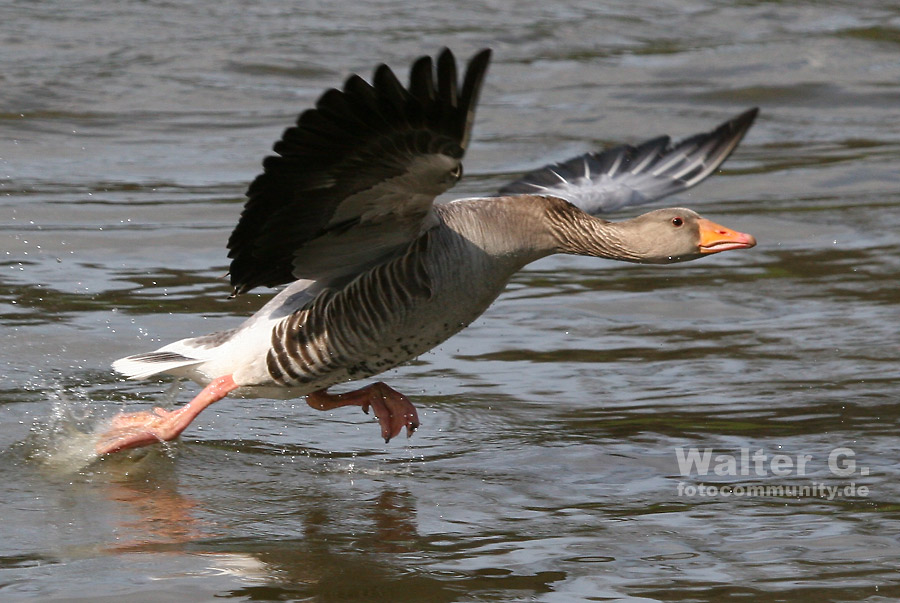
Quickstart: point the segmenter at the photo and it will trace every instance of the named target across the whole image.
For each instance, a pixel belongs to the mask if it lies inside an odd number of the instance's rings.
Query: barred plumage
[[[325,289],[305,306],[276,325],[272,332],[271,348],[267,355],[267,368],[274,381],[283,386],[300,386],[320,380],[341,367],[361,378],[379,372],[365,366],[366,360],[377,356],[383,349],[385,334],[401,327],[410,310],[427,300],[433,294],[432,284],[424,263],[431,235],[427,233],[409,246],[405,254],[387,263],[376,266],[352,281],[341,290]],[[410,359],[400,355],[392,360],[395,364]]]
[[[646,263],[680,262],[730,249],[753,247],[754,238],[719,226],[686,209],[657,210],[623,222],[608,222],[593,215],[615,208],[648,202],[695,185],[715,171],[742,139],[757,114],[750,109],[716,129],[671,146],[668,137],[547,166],[500,190],[514,195],[469,199],[435,206],[434,199],[458,181],[491,51],[475,53],[459,83],[454,55],[446,48],[435,60],[424,56],[413,64],[406,89],[387,66],[378,67],[372,85],[353,75],[342,87],[327,92],[286,131],[247,192],[248,200],[228,244],[235,295],[261,285],[290,284],[237,329],[175,342],[154,352],[116,360],[114,368],[136,379],[166,372],[208,384],[184,409],[124,416],[97,451],[104,453],[176,437],[201,410],[240,386],[275,385],[295,387],[314,408],[325,409],[350,404],[375,408],[385,439],[419,426],[415,408],[403,395],[380,382],[346,394],[328,394],[331,385],[380,373],[425,352],[471,323],[496,299],[514,273],[528,263],[553,253],[571,253]]]

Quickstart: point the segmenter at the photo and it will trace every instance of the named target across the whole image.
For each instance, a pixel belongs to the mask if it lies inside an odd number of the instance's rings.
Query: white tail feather
[[[177,375],[180,371],[176,370],[201,364],[203,360],[186,357],[176,353],[159,351],[131,356],[119,359],[112,363],[112,368],[116,371],[123,374],[130,379],[144,379],[151,376],[163,373]]]

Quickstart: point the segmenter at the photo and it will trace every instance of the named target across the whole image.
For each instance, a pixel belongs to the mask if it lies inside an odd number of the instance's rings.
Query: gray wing
[[[426,55],[413,63],[408,87],[404,88],[389,67],[382,65],[375,70],[372,85],[355,75],[348,78],[341,90],[331,89],[320,97],[315,107],[299,115],[296,126],[287,129],[273,148],[277,155],[264,159],[264,171],[250,185],[242,215],[228,242],[231,282],[237,294],[261,285],[273,286],[301,279],[334,278],[360,272],[380,258],[387,258],[403,249],[426,228],[435,197],[450,188],[461,177],[461,161],[468,143],[477,101],[490,59],[490,50],[482,50],[470,60],[460,88],[455,58],[447,48],[434,61]]]
[[[669,136],[663,136],[647,141],[637,146],[622,145],[597,153],[589,153],[533,171],[500,189],[500,195],[527,194],[551,195],[563,198],[590,214],[608,213],[627,206],[648,203],[660,198],[683,191],[698,184],[718,168],[738,145],[758,115],[758,108],[753,108],[726,122],[709,132],[692,136],[673,145]]]

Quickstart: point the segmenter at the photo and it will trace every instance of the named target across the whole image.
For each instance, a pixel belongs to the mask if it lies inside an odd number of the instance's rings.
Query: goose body
[[[435,207],[435,225],[422,234],[401,256],[367,271],[342,288],[329,288],[313,281],[294,281],[236,330],[181,340],[152,353],[125,358],[113,364],[121,372],[142,377],[164,371],[205,384],[222,375],[231,374],[239,386],[279,385],[297,388],[292,394],[301,395],[347,381],[370,377],[421,355],[469,325],[501,294],[512,275],[528,263],[555,252],[551,236],[539,221],[540,212],[560,199],[533,196],[529,200],[498,198],[462,200]]]
[[[380,382],[346,394],[328,394],[328,386],[370,377],[417,357],[472,323],[501,294],[512,275],[529,263],[553,253],[566,253],[645,263],[674,263],[756,244],[753,237],[718,225],[685,208],[657,210],[623,222],[607,222],[596,214],[650,201],[689,188],[711,174],[730,154],[755,119],[755,109],[675,145],[666,137],[581,156],[537,170],[502,188],[498,195],[434,205],[433,200],[459,178],[478,96],[491,52],[482,50],[470,62],[461,86],[457,83],[455,59],[447,49],[434,61],[425,56],[414,63],[406,89],[386,66],[377,68],[372,86],[353,75],[341,90],[330,90],[286,132],[248,192],[248,201],[229,243],[232,281],[236,295],[260,285],[287,285],[260,310],[234,330],[180,340],[152,352],[119,359],[112,367],[131,378],[143,378],[162,373],[189,378],[207,386],[189,405],[175,412],[129,413],[117,417],[96,448],[102,454],[176,437],[202,409],[241,386],[278,386],[306,399],[313,408],[326,409],[350,404],[374,408],[386,441],[406,427],[409,434],[419,425],[415,409],[406,397]]]

